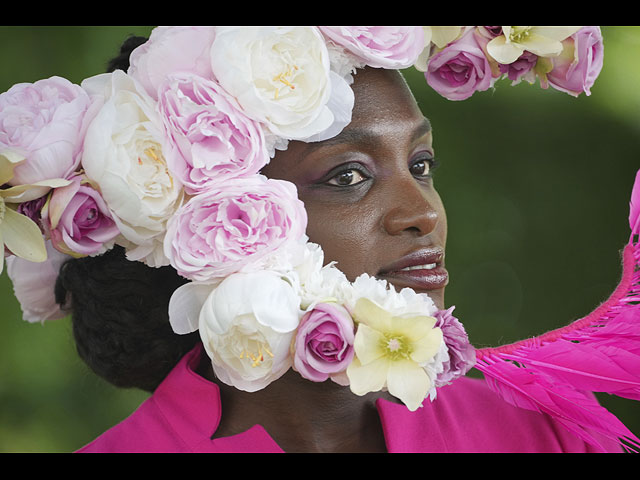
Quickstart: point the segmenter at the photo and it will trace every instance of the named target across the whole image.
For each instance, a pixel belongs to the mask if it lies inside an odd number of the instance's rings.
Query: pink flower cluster
[[[94,103],[81,87],[56,76],[31,83],[18,84],[0,95],[0,154],[17,159],[8,186],[19,188],[24,193],[11,201],[17,203],[16,211],[33,220],[53,246],[61,252],[77,256],[98,254],[119,232],[98,190],[80,177],[84,133],[94,114]],[[51,184],[62,185],[52,189]]]
[[[502,27],[490,26],[464,28],[458,38],[442,48],[433,47],[429,58],[425,76],[428,84],[441,95],[450,100],[463,100],[472,96],[475,92],[489,90],[500,78],[509,78],[514,84],[524,80],[533,84],[538,77],[542,88],[551,87],[577,97],[581,92],[590,95],[590,90],[603,66],[603,44],[600,28],[595,26],[582,27],[575,33],[562,41],[562,53],[558,55],[540,56],[526,50],[513,62],[506,64],[496,61],[487,51],[487,44],[493,39],[503,34]]]

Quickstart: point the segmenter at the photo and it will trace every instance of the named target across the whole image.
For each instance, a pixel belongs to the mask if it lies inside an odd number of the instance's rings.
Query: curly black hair
[[[149,267],[140,262],[127,260],[123,247],[116,246],[103,255],[68,260],[61,267],[55,288],[56,302],[71,313],[73,335],[78,353],[84,362],[97,374],[115,386],[127,388],[137,388],[152,392],[185,353],[192,349],[199,340],[198,332],[187,335],[177,335],[172,331],[168,317],[168,305],[171,294],[180,286],[187,282],[170,266],[157,268]],[[148,39],[141,37],[131,36],[124,42],[118,55],[108,62],[107,72],[119,69],[126,71],[129,65],[129,54]]]

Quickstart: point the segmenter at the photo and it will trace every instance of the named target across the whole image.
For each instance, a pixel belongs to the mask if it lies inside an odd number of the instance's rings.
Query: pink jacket
[[[482,379],[462,378],[439,390],[435,402],[425,401],[423,408],[411,413],[402,405],[378,399],[377,406],[389,452],[591,452],[596,451],[547,416],[514,407],[506,403],[487,388]],[[195,369],[200,361],[201,344],[183,358],[152,395],[130,416],[78,451],[87,453],[98,452],[179,452],[226,453],[253,452],[266,453],[283,451],[262,426],[256,425],[241,434],[211,440],[222,415],[218,387],[197,374]],[[622,451],[615,443],[603,440],[602,444],[611,452]]]

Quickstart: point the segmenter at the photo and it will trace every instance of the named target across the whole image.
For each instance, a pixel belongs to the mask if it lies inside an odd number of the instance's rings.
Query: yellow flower
[[[525,50],[542,57],[554,56],[559,55],[562,51],[562,41],[580,29],[582,27],[560,26],[502,26],[503,34],[491,40],[487,45],[487,51],[495,60],[502,64],[510,64],[519,58]]]
[[[431,388],[431,381],[424,367],[438,353],[443,341],[442,331],[435,326],[436,319],[429,316],[395,317],[369,300],[364,298],[358,300],[352,315],[358,325],[354,343],[355,357],[347,370],[351,390],[357,395],[361,395],[386,388],[390,394],[398,398],[412,411],[419,408]]]
[[[4,267],[4,254],[5,246],[12,254],[33,262],[44,262],[47,257],[44,239],[39,227],[29,218],[17,212],[14,205],[21,202],[37,198],[49,189],[53,187],[65,185],[67,181],[60,179],[45,181],[30,185],[23,185],[0,189],[0,274]],[[0,186],[5,185],[13,176],[13,171],[16,165],[25,159],[8,153],[0,154]]]

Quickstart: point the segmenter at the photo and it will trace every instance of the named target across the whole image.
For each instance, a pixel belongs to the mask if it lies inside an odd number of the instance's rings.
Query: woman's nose
[[[434,205],[436,200],[426,191],[426,187],[419,184],[413,177],[405,181],[396,181],[395,192],[387,192],[385,197],[389,203],[387,210],[383,218],[383,227],[389,235],[397,235],[407,232],[413,233],[419,236],[427,235],[434,231],[439,220],[439,215]]]

